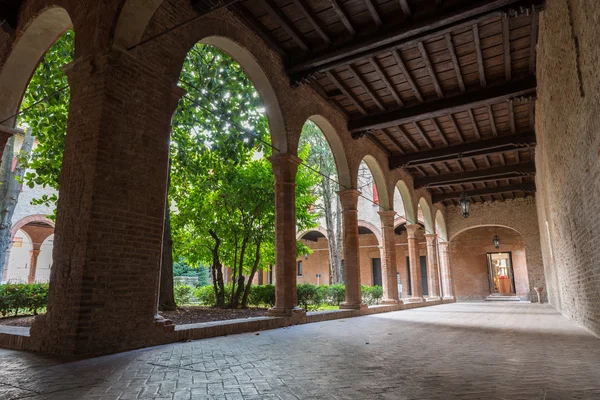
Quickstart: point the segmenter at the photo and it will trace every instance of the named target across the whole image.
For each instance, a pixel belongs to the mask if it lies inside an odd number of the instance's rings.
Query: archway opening
[[[399,221],[394,228],[396,248],[397,271],[399,280],[399,298],[410,298],[412,295],[412,281],[410,271],[410,263],[408,243],[408,235],[406,225],[411,223],[407,221]],[[427,276],[426,261],[427,247],[424,235],[425,233],[425,226],[423,222],[416,222],[421,228],[416,232],[419,254],[419,263],[421,267],[421,280],[423,285],[423,294],[427,293]]]
[[[299,239],[302,245],[309,249],[302,254],[299,254],[297,260],[297,284],[328,285],[332,283],[332,273],[329,243],[328,239],[323,228],[319,227],[318,230],[311,229],[299,235]]]
[[[515,301],[530,300],[530,292],[524,240],[520,233],[513,229],[507,227],[490,225],[470,228],[455,234],[450,241],[450,262],[452,266],[455,295],[458,301],[489,300],[511,300]],[[494,241],[497,236],[498,242]]]
[[[382,243],[381,231],[372,222],[364,220],[359,220],[358,224],[359,242],[359,258],[361,278],[361,286],[379,287],[383,287],[382,262],[382,257],[381,253]]]

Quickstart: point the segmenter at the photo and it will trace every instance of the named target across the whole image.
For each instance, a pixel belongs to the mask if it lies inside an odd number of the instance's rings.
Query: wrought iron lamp
[[[464,218],[468,218],[470,214],[470,206],[471,202],[467,195],[465,191],[463,190],[461,194],[461,196],[459,202],[461,208],[462,214]]]
[[[500,239],[498,235],[496,234],[493,239],[493,243],[496,249],[499,249],[500,247]]]

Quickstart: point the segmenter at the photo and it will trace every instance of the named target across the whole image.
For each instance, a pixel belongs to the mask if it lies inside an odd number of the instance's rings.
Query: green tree
[[[305,162],[314,169],[319,171],[324,177],[313,187],[313,191],[318,200],[314,203],[314,208],[320,218],[324,218],[327,232],[332,283],[343,283],[343,279],[341,267],[342,253],[342,211],[339,197],[337,193],[340,189],[338,183],[338,178],[335,160],[325,137],[319,128],[312,121],[307,121],[303,128],[300,140],[300,145],[308,146],[308,152]]]
[[[0,165],[0,254],[0,260],[4,261],[10,244],[10,236],[11,222],[19,197],[21,185],[25,184],[31,187],[35,185],[57,189],[64,147],[68,114],[69,94],[67,79],[62,67],[72,61],[74,52],[74,32],[69,30],[59,38],[47,52],[33,74],[23,98],[17,125],[24,127],[26,132],[19,150],[16,149],[15,137],[10,138],[4,151]],[[40,198],[32,200],[34,204],[44,204],[50,206],[55,206],[57,199],[56,195],[44,195]],[[48,97],[43,103],[35,104],[38,100]],[[15,167],[12,166],[13,158],[17,161]]]

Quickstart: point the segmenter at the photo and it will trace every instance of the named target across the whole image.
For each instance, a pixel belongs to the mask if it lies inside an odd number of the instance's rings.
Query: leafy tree
[[[328,238],[329,254],[332,278],[332,283],[343,283],[341,266],[342,254],[342,211],[339,197],[336,193],[340,190],[337,181],[337,172],[335,160],[325,137],[319,128],[313,122],[309,121],[304,125],[299,144],[309,146],[308,154],[304,161],[325,176],[317,183],[313,189],[315,195],[318,199],[314,206],[320,218],[324,218]]]
[[[59,38],[55,44],[49,49],[33,74],[22,101],[20,115],[16,125],[24,126],[26,130],[20,149],[15,149],[15,137],[10,138],[4,150],[0,167],[0,260],[4,261],[11,242],[10,237],[11,222],[19,197],[21,185],[26,184],[30,187],[37,185],[58,189],[58,181],[62,159],[68,114],[69,94],[67,78],[62,69],[64,65],[72,61],[74,52],[74,32],[69,30]],[[38,199],[34,199],[32,203],[55,206],[57,199],[55,195],[44,195]],[[36,101],[48,97],[45,102],[35,105]],[[13,169],[13,159],[17,160]]]
[[[176,210],[172,216],[175,253],[185,256],[187,261],[210,264],[217,306],[245,307],[254,275],[274,262],[274,179],[271,165],[263,156],[271,154],[268,124],[257,93],[239,65],[224,53],[210,46],[199,44],[192,49],[184,65],[181,76],[182,86],[188,90],[174,117],[171,154],[172,164],[170,199]],[[315,215],[308,209],[315,200],[309,189],[318,182],[318,175],[301,169],[298,174],[297,195],[297,220],[300,228],[315,225]],[[223,275],[224,264],[232,270],[232,287],[226,299]]]

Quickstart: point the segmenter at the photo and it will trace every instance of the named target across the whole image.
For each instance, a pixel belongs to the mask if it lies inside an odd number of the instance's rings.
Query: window
[[[298,276],[302,276],[303,275],[302,268],[302,262],[301,260],[297,262],[297,274]]]

